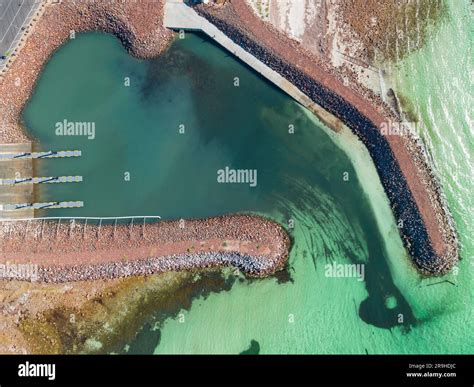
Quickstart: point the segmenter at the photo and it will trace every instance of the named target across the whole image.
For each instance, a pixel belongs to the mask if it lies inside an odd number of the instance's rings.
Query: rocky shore
[[[22,264],[39,265],[34,279],[43,282],[69,282],[143,275],[173,270],[177,271],[222,266],[234,266],[251,276],[265,276],[283,268],[288,255],[289,239],[281,227],[272,222],[257,217],[233,216],[196,221],[186,221],[183,228],[176,222],[161,222],[157,224],[130,225],[100,225],[36,221],[26,222],[5,222],[0,225],[1,249],[1,264],[12,265]],[[33,89],[42,68],[55,50],[78,33],[88,31],[102,31],[116,35],[130,54],[140,58],[150,58],[158,55],[167,48],[174,36],[173,32],[163,27],[163,10],[164,0],[112,1],[80,1],[65,0],[60,3],[49,4],[0,82],[0,93],[6,97],[0,99],[1,122],[0,129],[0,143],[27,143],[31,140],[21,126],[21,112]],[[23,278],[12,275],[11,280]]]
[[[399,122],[399,118],[375,96],[370,94],[362,96],[356,91],[345,86],[337,76],[295,43],[256,17],[244,2],[233,3],[221,7],[199,6],[194,9],[222,31],[231,39],[268,66],[283,76],[295,85],[315,102],[344,122],[359,138],[366,146],[373,160],[397,221],[403,241],[418,269],[426,275],[444,275],[459,261],[458,242],[453,223],[438,181],[426,155],[422,142],[413,136],[385,135],[380,130],[384,123]]]
[[[228,3],[218,7],[198,6],[196,10],[213,23],[235,42],[294,84],[314,101],[346,124],[365,144],[374,162],[400,228],[400,233],[417,267],[424,273],[430,275],[442,275],[456,264],[459,258],[458,244],[453,224],[439,185],[420,141],[412,136],[384,136],[380,130],[382,125],[392,121],[396,122],[400,119],[372,93],[351,87],[346,87],[334,70],[309,54],[299,45],[256,17],[244,1]],[[50,4],[27,39],[22,49],[4,77],[0,79],[0,95],[8,97],[0,97],[0,143],[22,143],[32,141],[20,125],[21,112],[32,91],[42,68],[51,54],[75,33],[94,30],[111,33],[118,37],[131,54],[141,58],[155,57],[166,48],[173,38],[173,33],[163,27],[163,0],[77,2],[65,0],[58,4]]]
[[[93,265],[53,266],[48,267],[44,266],[39,267],[36,281],[48,283],[63,283],[79,281],[102,280],[148,275],[173,271],[189,271],[213,268],[233,266],[249,276],[254,277],[262,277],[274,273],[281,265],[276,266],[274,261],[261,256],[251,256],[233,252],[223,252],[217,253],[212,252],[208,253],[190,253],[141,259],[128,262],[113,262]],[[19,280],[22,278],[13,278]]]
[[[141,58],[148,58],[156,56],[166,49],[173,38],[174,34],[163,26],[163,12],[164,0],[143,0],[129,1],[125,0],[109,1],[80,1],[64,0],[59,3],[48,4],[19,52],[15,52],[14,60],[0,79],[0,143],[24,143],[32,140],[20,125],[21,119],[21,112],[33,90],[38,77],[43,67],[52,53],[69,39],[74,38],[75,34],[88,31],[103,31],[117,36],[132,55]]]
[[[97,224],[38,220],[1,222],[0,227],[0,237],[3,241],[0,252],[0,263],[4,265],[3,278],[9,280],[20,280],[56,283],[128,277],[134,275],[146,275],[170,271],[190,271],[198,269],[233,266],[252,277],[263,277],[282,269],[287,261],[290,242],[288,235],[277,223],[258,216],[235,215],[201,220],[162,221],[153,223],[138,222],[127,224]],[[26,265],[30,268],[27,276],[21,268]]]

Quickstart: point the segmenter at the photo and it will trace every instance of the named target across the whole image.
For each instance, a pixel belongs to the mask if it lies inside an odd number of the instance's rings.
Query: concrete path
[[[165,6],[164,25],[168,28],[176,30],[180,30],[201,31],[218,43],[263,76],[311,111],[321,117],[322,114],[329,114],[324,112],[320,106],[316,104],[306,95],[295,86],[276,72],[235,43],[209,21],[199,15],[190,7],[178,0],[168,0]],[[333,121],[336,118],[330,117]]]

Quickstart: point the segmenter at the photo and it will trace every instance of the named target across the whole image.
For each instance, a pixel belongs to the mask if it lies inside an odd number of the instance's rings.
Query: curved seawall
[[[304,62],[306,55],[272,31],[258,36],[259,29],[263,29],[264,23],[249,12],[245,17],[245,24],[235,12],[234,19],[230,21],[212,14],[207,8],[198,7],[198,11],[234,42],[286,79],[315,102],[344,122],[363,141],[373,160],[397,221],[403,221],[400,233],[416,265],[422,272],[433,275],[445,274],[459,259],[456,235],[451,225],[449,212],[443,202],[439,187],[432,172],[424,161],[424,156],[420,148],[399,136],[383,136],[377,127],[388,120],[366,100],[338,83],[337,79],[316,63]],[[154,6],[146,2],[130,3],[128,13],[114,3],[106,4],[66,2],[49,7],[27,40],[25,46],[0,84],[0,90],[5,90],[8,97],[0,100],[0,108],[4,107],[5,125],[0,128],[0,140],[5,143],[29,141],[28,137],[18,124],[23,106],[31,94],[42,67],[52,53],[68,39],[71,31],[100,30],[110,32],[119,37],[127,49],[136,56],[145,58],[157,55],[165,49],[173,34],[161,25],[163,1]],[[247,12],[243,1],[232,5],[240,12]],[[239,27],[239,23],[247,27],[253,21],[253,35]],[[13,86],[17,76],[22,80],[20,87]]]
[[[408,163],[416,173],[404,172],[386,136],[383,135],[376,124],[351,103],[296,66],[286,61],[262,43],[264,36],[257,37],[245,30],[245,23],[234,18],[226,18],[227,14],[216,15],[212,8],[198,7],[198,12],[234,42],[289,81],[316,103],[341,120],[354,132],[367,148],[372,158],[396,219],[401,224],[400,234],[415,264],[426,275],[442,275],[451,269],[459,259],[457,240],[451,221],[451,216],[443,200],[442,194],[433,172],[426,163],[423,147],[416,143],[410,143],[413,139],[406,139],[407,147],[415,167]],[[426,220],[435,224],[429,224],[430,234],[427,225],[408,183],[407,176],[426,192],[417,192],[418,198],[422,198],[421,208],[427,212]],[[421,178],[419,174],[423,175],[422,184],[413,180]],[[242,22],[244,28],[235,24]]]

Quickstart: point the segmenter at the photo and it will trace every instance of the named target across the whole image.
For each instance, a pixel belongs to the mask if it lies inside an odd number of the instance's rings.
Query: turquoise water
[[[188,34],[185,40],[177,40],[164,56],[151,61],[141,61],[130,57],[113,36],[91,33],[70,42],[54,55],[41,77],[34,95],[24,113],[25,124],[44,149],[82,149],[81,159],[45,160],[38,165],[40,175],[84,175],[84,184],[43,186],[40,195],[46,200],[84,200],[83,209],[51,210],[48,215],[83,216],[160,215],[166,219],[197,217],[245,211],[259,213],[271,217],[287,227],[294,242],[288,269],[292,281],[279,281],[275,278],[237,281],[230,290],[195,299],[190,309],[160,322],[161,337],[154,353],[238,353],[258,347],[259,353],[367,353],[472,352],[472,343],[465,335],[472,311],[469,304],[469,273],[465,270],[442,279],[422,280],[411,265],[402,246],[384,194],[365,150],[347,131],[336,136],[285,95],[214,45],[199,36]],[[258,183],[255,189],[243,184],[217,184],[216,171],[224,167],[258,169]],[[95,140],[76,137],[59,137],[54,134],[54,123],[64,120],[96,122]],[[332,262],[365,264],[365,279],[326,277],[324,264]],[[288,125],[295,125],[295,134],[288,134]],[[130,77],[130,88],[123,85],[124,77]],[[458,286],[445,282],[433,286],[447,278]],[[130,182],[123,179],[126,172],[130,172]],[[235,77],[239,78],[240,87],[234,85]],[[184,125],[185,133],[179,134],[180,125]],[[291,218],[295,228],[288,228]]]
[[[474,199],[472,193],[474,189],[474,145],[473,141],[474,135],[473,123],[474,87],[473,41],[474,37],[473,20],[474,10],[472,2],[465,0],[448,1],[449,13],[447,20],[433,31],[431,38],[423,48],[402,61],[389,65],[392,80],[397,91],[402,93],[407,98],[418,121],[417,128],[434,164],[455,221],[460,243],[462,260],[458,267],[459,275],[456,279],[456,284],[465,290],[452,300],[448,296],[456,291],[446,291],[445,296],[449,299],[454,312],[444,317],[448,334],[460,334],[462,330],[468,335],[465,337],[470,354],[474,352],[474,289],[473,285],[474,273],[474,220],[472,215],[474,210]],[[465,327],[461,326],[461,321],[465,322]],[[454,328],[448,328],[450,323]]]

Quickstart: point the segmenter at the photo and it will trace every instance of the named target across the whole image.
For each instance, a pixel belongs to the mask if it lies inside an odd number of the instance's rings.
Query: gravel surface
[[[13,279],[49,282],[63,282],[115,278],[169,271],[190,270],[220,266],[234,266],[251,276],[261,277],[282,269],[287,261],[290,241],[284,229],[276,223],[258,216],[244,215],[231,215],[198,220],[174,221],[162,221],[148,224],[141,222],[126,224],[90,224],[67,221],[37,220],[4,222],[0,224],[0,238],[3,242],[0,248],[1,262],[10,265],[38,265],[34,278],[24,278],[11,272],[5,279]]]

